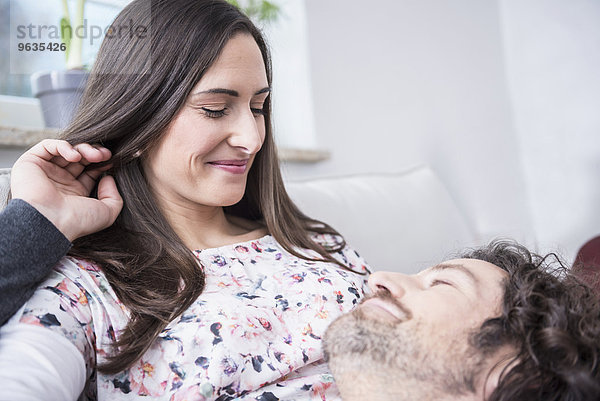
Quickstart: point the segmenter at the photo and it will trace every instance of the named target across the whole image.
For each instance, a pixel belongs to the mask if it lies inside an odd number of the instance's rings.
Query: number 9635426
[[[18,51],[35,52],[42,52],[47,51],[58,52],[62,52],[66,51],[66,44],[57,42],[53,42],[41,43],[33,42],[35,43],[18,43]]]

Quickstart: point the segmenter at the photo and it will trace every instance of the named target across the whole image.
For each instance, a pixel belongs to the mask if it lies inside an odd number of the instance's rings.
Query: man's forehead
[[[439,270],[454,269],[462,271],[467,274],[472,275],[475,281],[487,281],[491,279],[501,280],[504,278],[508,277],[508,273],[496,265],[489,262],[477,259],[453,259],[441,263],[427,270]]]
[[[467,290],[466,294],[472,293],[477,301],[477,306],[485,309],[488,313],[497,314],[503,292],[503,281],[508,278],[508,273],[492,263],[476,259],[453,259],[441,263],[422,272],[425,276],[430,275],[443,275],[435,280],[445,280],[444,274],[454,278],[454,283],[464,283],[458,286]]]

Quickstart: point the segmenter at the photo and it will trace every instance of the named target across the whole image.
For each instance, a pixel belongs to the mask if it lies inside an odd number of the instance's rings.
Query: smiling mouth
[[[245,159],[243,160],[221,160],[208,162],[207,164],[211,166],[230,173],[235,174],[243,174],[246,170],[248,165],[249,159]]]
[[[409,311],[394,302],[376,296],[367,299],[359,305],[360,307],[369,309],[372,314],[386,320],[392,320],[395,322],[402,322],[410,319],[411,315]]]

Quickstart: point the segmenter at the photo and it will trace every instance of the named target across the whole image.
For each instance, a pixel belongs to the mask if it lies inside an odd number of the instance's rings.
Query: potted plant
[[[36,73],[31,76],[31,84],[33,95],[39,99],[46,127],[63,129],[70,122],[79,103],[87,80],[88,74],[83,65],[82,56],[83,38],[77,34],[77,30],[84,25],[84,11],[86,0],[76,0],[76,12],[73,20],[70,14],[67,0],[62,0],[63,16],[60,22],[60,28],[62,43],[62,49],[65,49],[66,63],[66,70],[47,71]]]

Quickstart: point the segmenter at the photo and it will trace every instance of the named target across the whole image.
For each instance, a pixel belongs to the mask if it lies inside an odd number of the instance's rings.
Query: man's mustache
[[[382,288],[384,289],[378,289],[374,294],[365,297],[361,300],[360,304],[361,304],[371,299],[377,299],[384,302],[392,304],[396,308],[400,310],[404,314],[405,318],[404,321],[412,319],[412,314],[410,310],[406,307],[397,299],[391,294],[389,290]]]

